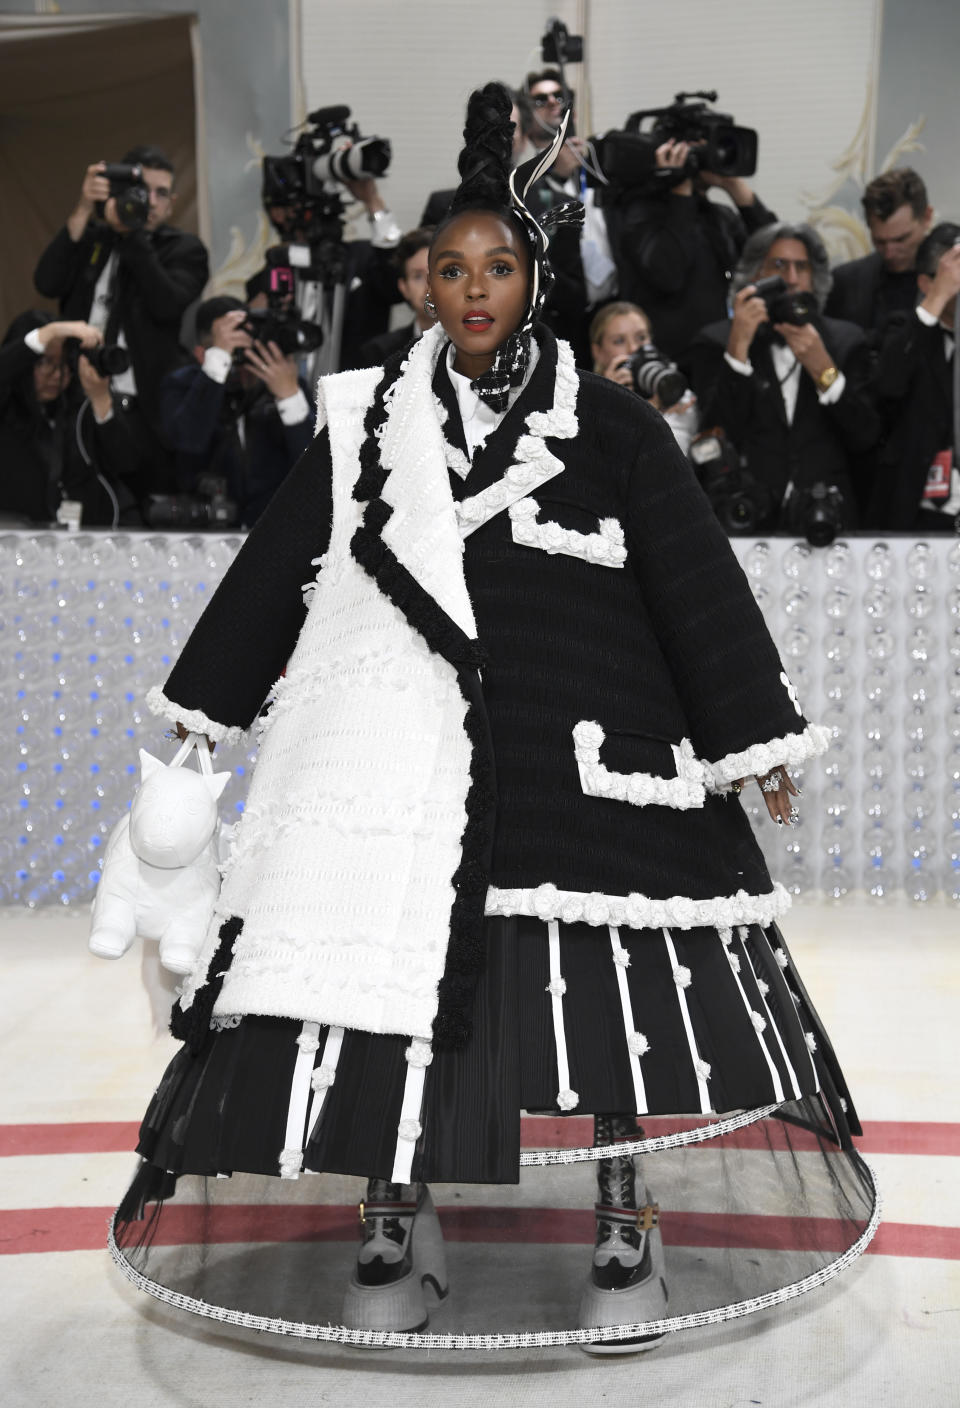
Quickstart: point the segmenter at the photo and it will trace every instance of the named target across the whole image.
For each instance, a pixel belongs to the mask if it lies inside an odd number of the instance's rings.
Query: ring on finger
[[[778,791],[782,784],[782,774],[778,771],[773,771],[766,779],[761,782],[761,788],[764,793],[773,793]]]

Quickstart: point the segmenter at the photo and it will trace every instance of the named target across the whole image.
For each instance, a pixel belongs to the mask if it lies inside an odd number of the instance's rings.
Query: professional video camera
[[[847,496],[839,486],[821,480],[801,488],[794,488],[787,499],[783,510],[784,526],[790,532],[804,536],[812,546],[821,547],[829,546],[840,533],[851,527],[855,517]]]
[[[669,188],[702,171],[729,177],[755,174],[759,136],[755,130],[735,125],[733,116],[710,109],[707,104],[717,101],[716,90],[677,93],[673,105],[633,112],[622,130],[613,130],[591,141],[600,175],[588,173],[588,182],[603,191],[607,200],[615,200],[621,193]],[[671,139],[694,144],[682,168],[657,168],[656,149]]]
[[[659,400],[661,409],[666,410],[677,404],[687,392],[688,384],[676,365],[665,357],[652,343],[646,343],[624,363],[631,371],[635,391],[647,400],[656,396]]]
[[[301,133],[291,154],[282,156],[264,156],[262,164],[262,204],[281,233],[332,239],[342,239],[343,201],[338,188],[348,181],[381,176],[388,170],[391,157],[390,141],[379,137],[361,137],[358,125],[349,123],[351,111],[347,105],[336,105],[314,110],[306,119],[308,130]]]
[[[690,447],[688,457],[721,525],[729,535],[744,535],[768,528],[771,524],[773,503],[769,490],[752,476],[741,464],[740,457],[722,430],[715,428],[703,432],[695,438]]]
[[[799,326],[811,322],[817,311],[816,299],[811,292],[798,290],[788,292],[785,280],[779,274],[754,281],[755,296],[760,297],[765,302],[771,323],[786,323]]]
[[[115,201],[117,217],[128,230],[141,229],[147,222],[150,210],[150,192],[143,180],[142,166],[123,163],[105,163],[101,174],[110,183],[110,195]]]
[[[72,371],[76,373],[78,357],[82,355],[88,360],[98,376],[105,378],[122,374],[129,369],[131,362],[129,350],[120,344],[105,344],[83,348],[78,338],[67,338],[64,343],[64,360]]]

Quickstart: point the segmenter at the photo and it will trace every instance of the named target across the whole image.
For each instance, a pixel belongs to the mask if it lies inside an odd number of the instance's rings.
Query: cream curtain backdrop
[[[754,183],[763,200],[783,218],[799,219],[830,200],[844,174],[835,169],[853,143],[853,177],[873,175],[874,96],[883,0],[808,0],[799,7],[790,0],[739,0],[735,6],[711,0],[678,0],[668,8],[635,0],[531,0],[521,5],[512,0],[422,0],[406,4],[353,0],[347,10],[323,0],[300,0],[300,67],[307,107],[347,102],[364,132],[390,137],[395,157],[383,191],[404,229],[416,224],[429,191],[453,186],[466,98],[471,88],[494,77],[518,85],[527,70],[540,67],[539,41],[549,18],[559,16],[572,33],[585,33],[586,63],[569,69],[569,81],[578,91],[579,131],[598,134],[621,125],[630,111],[671,102],[676,91],[717,88],[719,108],[760,132],[759,169]],[[830,232],[841,258],[864,252]]]

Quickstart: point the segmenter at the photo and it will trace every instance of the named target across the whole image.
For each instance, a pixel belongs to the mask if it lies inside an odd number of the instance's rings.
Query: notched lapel
[[[463,538],[564,470],[563,462],[547,448],[546,439],[573,439],[579,430],[576,409],[579,384],[573,355],[568,343],[547,336],[540,343],[540,357],[529,384],[514,407],[475,458],[467,484],[467,496],[455,505],[460,534]],[[528,407],[525,419],[516,414],[523,402]]]

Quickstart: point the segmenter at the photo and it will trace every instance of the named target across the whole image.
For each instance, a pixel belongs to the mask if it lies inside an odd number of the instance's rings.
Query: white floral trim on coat
[[[188,731],[203,734],[214,741],[234,745],[241,742],[247,730],[239,726],[229,726],[212,720],[200,709],[185,709],[169,699],[157,685],[148,691],[145,702],[151,713],[164,718],[169,722],[182,724]]]
[[[756,744],[740,752],[728,754],[715,762],[706,764],[711,781],[708,785],[713,790],[725,790],[732,783],[744,777],[762,776],[778,766],[790,768],[799,766],[811,758],[819,756],[827,750],[832,737],[830,729],[816,724],[809,724],[802,732],[773,738],[764,743]]]
[[[600,750],[606,736],[601,724],[589,721],[579,721],[572,731],[582,790],[585,795],[625,802],[638,806],[661,805],[681,810],[704,807],[706,797],[704,765],[696,758],[690,739],[682,739],[679,745],[670,745],[674,757],[677,775],[671,778],[645,772],[623,773],[610,770],[600,762]]]
[[[592,564],[612,568],[623,568],[627,555],[624,545],[624,530],[615,518],[599,519],[598,532],[585,533],[565,528],[553,521],[536,522],[541,507],[534,498],[527,496],[512,504],[509,509],[513,542],[538,549],[550,554],[562,554],[579,558]]]
[[[579,433],[576,406],[579,382],[572,352],[566,341],[558,340],[553,407],[546,412],[532,412],[526,419],[526,433],[518,438],[514,451],[516,459],[501,478],[474,496],[465,499],[455,505],[461,537],[465,538],[500,512],[563,471],[565,465],[546,447],[545,438],[572,439]]]
[[[584,922],[594,926],[609,926],[643,929],[674,928],[684,930],[701,927],[722,928],[743,924],[756,924],[767,927],[790,908],[792,898],[782,885],[776,881],[771,892],[752,896],[744,891],[699,900],[681,896],[660,900],[636,893],[624,896],[561,890],[550,882],[534,888],[505,889],[489,886],[484,910],[487,916],[527,916],[570,923]]]

